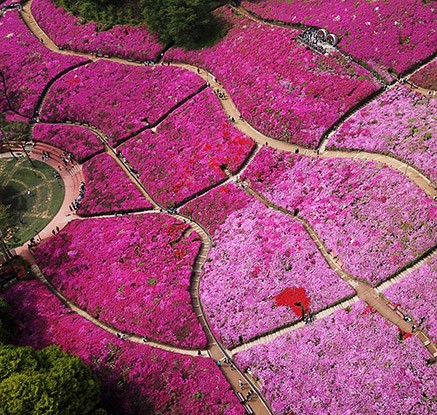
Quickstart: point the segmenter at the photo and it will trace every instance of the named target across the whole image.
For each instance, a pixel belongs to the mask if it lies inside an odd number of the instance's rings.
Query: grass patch
[[[34,168],[27,159],[14,160],[13,158],[2,158],[0,162],[0,202],[4,205],[9,206],[10,215],[2,220],[1,226],[5,240],[10,248],[21,245],[32,238],[50,222],[59,210],[64,199],[65,191],[63,180],[55,177],[56,171],[48,165],[38,160],[33,160]],[[32,195],[28,195],[29,190]]]

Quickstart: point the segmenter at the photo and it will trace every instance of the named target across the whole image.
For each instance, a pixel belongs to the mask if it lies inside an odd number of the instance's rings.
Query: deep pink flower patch
[[[98,30],[96,22],[82,23],[75,17],[67,12],[61,7],[56,7],[51,0],[34,0],[32,3],[32,12],[36,20],[41,27],[56,44],[64,49],[88,53],[94,53],[138,60],[142,61],[149,60],[156,60],[163,47],[158,41],[156,35],[150,34],[145,26],[116,25],[111,30]]]
[[[167,215],[146,214],[98,219],[78,220],[70,223],[57,235],[40,246],[36,253],[36,259],[43,271],[56,287],[68,298],[93,316],[123,332],[134,333],[161,342],[187,348],[205,348],[206,336],[193,311],[189,291],[192,268],[201,244],[199,236],[194,232],[189,233],[189,226]]]
[[[329,31],[334,33],[341,39],[338,47],[358,59],[365,62],[387,78],[391,78],[388,69],[392,69],[399,74],[405,72],[417,62],[425,59],[436,51],[437,37],[437,9],[433,1],[413,0],[336,0],[327,2],[319,0],[261,0],[259,1],[244,1],[243,6],[263,17],[291,23],[298,23],[325,28]]]
[[[234,174],[245,160],[254,146],[254,142],[236,129],[226,117],[215,95],[209,89],[203,91],[174,112],[162,123],[158,126],[155,133],[147,131],[123,144],[119,149],[129,162],[139,172],[143,185],[161,205],[168,206],[176,205],[202,191],[226,179],[225,169]]]
[[[111,143],[116,144],[127,137],[156,122],[174,107],[200,89],[204,84],[203,80],[192,72],[180,68],[159,66],[152,67],[129,66],[107,61],[98,61],[75,70],[55,82],[49,92],[41,113],[42,120],[50,122],[77,121],[90,124],[105,132],[108,136]]]
[[[200,357],[194,357],[168,352],[145,345],[122,340],[104,331],[68,309],[38,281],[28,281],[13,285],[2,293],[13,309],[13,335],[19,345],[41,348],[53,343],[59,344],[63,349],[82,358],[102,382],[102,403],[107,412],[129,415],[169,414],[174,413],[202,415],[244,415],[244,410],[237,400],[226,380],[213,360]]]
[[[108,154],[103,154],[95,156],[92,160],[87,162],[83,165],[83,169],[86,185],[85,195],[78,211],[79,215],[107,214],[117,212],[133,211],[151,209],[152,205],[144,196],[137,187],[124,172]]]
[[[87,60],[81,57],[60,55],[50,51],[30,32],[16,10],[6,12],[0,19],[0,68],[6,84],[6,91],[13,110],[28,118],[32,116],[37,102],[47,83],[57,74]]]
[[[235,16],[227,9],[220,9],[218,13],[219,17],[225,19],[230,28],[226,36],[214,46],[200,51],[190,51],[174,48],[169,49],[164,56],[164,60],[188,62],[206,69],[221,81],[245,119],[252,125],[266,135],[285,141],[312,147],[316,147],[323,133],[348,110],[377,89],[379,85],[367,71],[336,53],[326,56],[315,54],[296,41],[299,31],[285,28],[266,26],[241,17]]]
[[[434,60],[420,70],[415,73],[411,76],[410,81],[416,85],[429,90],[437,91],[437,60]]]
[[[74,159],[81,163],[86,159],[87,159],[98,153],[103,151],[103,145],[99,139],[90,131],[84,127],[72,125],[63,125],[36,123],[33,129],[33,139],[36,141],[43,142],[73,154]]]

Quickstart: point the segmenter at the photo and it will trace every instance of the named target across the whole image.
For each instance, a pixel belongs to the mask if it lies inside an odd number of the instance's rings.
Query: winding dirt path
[[[327,140],[321,145],[322,148],[318,151],[301,146],[280,141],[264,135],[250,125],[242,118],[240,113],[227,92],[213,74],[206,71],[193,65],[181,63],[170,63],[170,66],[179,67],[189,70],[203,78],[210,86],[215,91],[220,91],[224,96],[224,98],[217,97],[227,115],[235,120],[234,126],[242,132],[251,138],[260,145],[266,145],[279,150],[289,152],[296,152],[296,149],[302,154],[312,157],[341,158],[359,159],[377,161],[396,169],[409,178],[428,195],[432,197],[437,196],[437,189],[428,178],[413,166],[408,164],[393,157],[386,155],[364,151],[324,151]],[[92,61],[103,60],[107,60],[125,65],[138,66],[145,66],[141,63],[115,57],[97,57],[93,55],[79,52],[74,52],[66,50],[58,50],[57,46],[39,26],[31,12],[32,0],[30,0],[23,8],[21,15],[24,21],[33,34],[38,38],[43,40],[45,46],[54,52],[68,55],[79,56],[86,58]],[[340,125],[336,125],[327,130],[335,131]],[[350,115],[356,112],[355,108]],[[165,65],[162,62],[157,65]],[[342,123],[346,120],[342,118]]]
[[[302,154],[311,157],[359,159],[377,161],[396,169],[406,176],[431,197],[437,196],[437,191],[432,182],[414,167],[387,155],[361,151],[322,151],[317,151],[300,146],[283,142],[266,136],[255,129],[246,122],[221,84],[211,73],[192,65],[171,63],[172,66],[181,67],[191,71],[202,77],[214,91],[220,91],[224,96],[218,98],[225,112],[234,122],[234,126],[257,142],[256,152],[264,145],[283,151]],[[231,357],[233,353],[255,346],[255,342],[267,342],[285,333],[279,331],[241,346],[230,351],[223,349],[214,336],[205,318],[198,292],[200,276],[211,246],[211,239],[205,230],[199,224],[176,213],[177,217],[190,222],[190,227],[198,233],[202,239],[202,247],[196,260],[190,289],[194,310],[207,335],[209,345],[207,351],[200,351],[202,356],[210,355],[215,360]],[[350,283],[357,292],[357,296],[316,314],[315,318],[320,319],[340,308],[346,307],[361,299],[365,301],[382,315],[406,332],[411,332],[411,323],[406,322],[389,308],[386,301],[380,297],[376,290],[345,272],[328,252],[310,225],[301,218],[296,218],[302,223],[331,267],[341,278]],[[33,34],[42,41],[47,48],[57,53],[85,57],[91,61],[108,60],[126,65],[144,66],[140,63],[118,58],[95,57],[94,55],[63,50],[58,50],[57,46],[38,25],[31,13],[32,0],[23,7],[21,15],[26,24]],[[222,364],[221,369],[235,391],[239,391],[238,379],[244,379],[256,393],[249,404],[256,414],[271,414],[270,410],[253,379],[240,372],[233,364]],[[164,210],[148,193],[130,166],[118,157],[116,151],[107,141],[103,132],[90,126],[84,125],[99,137],[105,146],[105,151],[113,157],[142,193],[152,204],[155,210]],[[116,334],[115,330],[103,324],[72,304],[49,283],[41,273],[36,269],[40,279],[65,303],[76,312],[109,332]],[[182,354],[197,355],[197,351],[174,348],[156,343],[148,343],[149,345]],[[273,205],[248,188],[249,193],[258,198],[271,207],[293,217],[291,212],[283,212],[280,207]],[[303,324],[300,322],[281,330],[286,332],[300,328]],[[129,341],[143,342],[140,337],[130,336]]]

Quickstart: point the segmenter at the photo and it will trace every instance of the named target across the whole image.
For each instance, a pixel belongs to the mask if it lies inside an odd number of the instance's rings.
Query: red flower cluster
[[[310,300],[306,293],[305,289],[301,287],[293,287],[291,288],[286,288],[279,294],[275,298],[276,302],[276,306],[289,306],[297,316],[302,317],[310,312],[309,306]]]

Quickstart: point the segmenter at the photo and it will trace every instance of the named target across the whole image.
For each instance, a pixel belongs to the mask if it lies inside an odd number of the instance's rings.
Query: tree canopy
[[[189,48],[199,47],[210,43],[217,38],[221,27],[211,12],[216,7],[225,2],[218,0],[55,0],[56,3],[75,15],[84,19],[97,22],[101,28],[106,30],[117,24],[140,24],[145,23],[151,31],[158,34],[160,40],[166,45],[173,44]]]
[[[1,345],[0,350],[0,399],[1,404],[0,415],[83,415],[90,414],[99,400],[100,389],[98,381],[92,374],[89,368],[77,357],[64,352],[57,346],[53,345],[38,351],[30,347],[18,347],[10,345]]]

